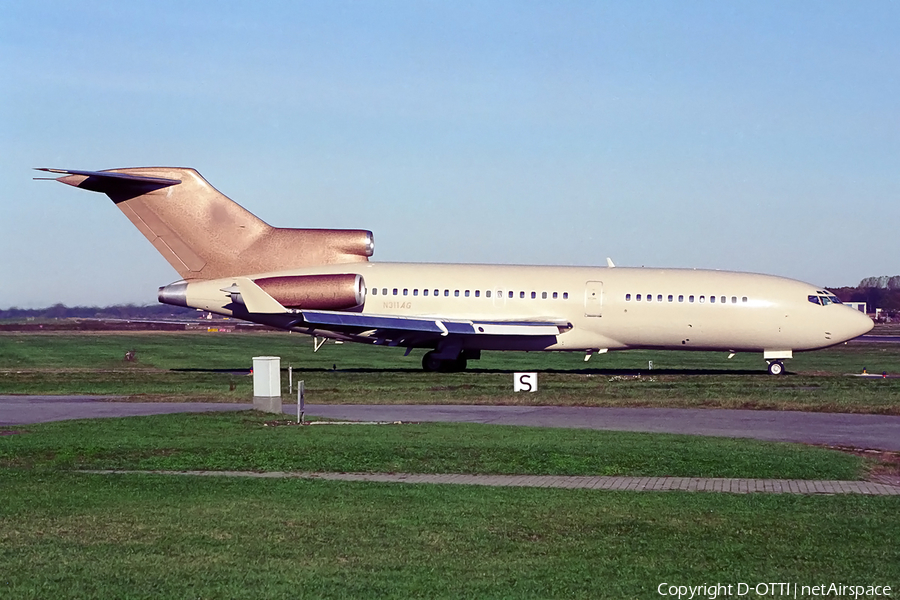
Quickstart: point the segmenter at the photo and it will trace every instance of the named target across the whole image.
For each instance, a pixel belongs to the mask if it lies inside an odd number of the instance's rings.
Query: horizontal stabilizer
[[[91,191],[105,193],[115,200],[134,197],[159,189],[180,184],[181,180],[158,177],[106,171],[91,171],[69,170],[46,168],[39,168],[35,170],[64,175],[64,177],[56,178],[56,181]]]

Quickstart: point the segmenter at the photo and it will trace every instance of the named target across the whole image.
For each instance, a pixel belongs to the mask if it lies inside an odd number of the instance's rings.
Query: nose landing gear
[[[783,362],[779,360],[773,360],[768,362],[768,373],[771,375],[783,375],[785,368]]]

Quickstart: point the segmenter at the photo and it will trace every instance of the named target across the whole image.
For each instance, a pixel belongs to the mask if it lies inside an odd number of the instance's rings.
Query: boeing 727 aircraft
[[[55,180],[87,190],[105,193],[183,278],[159,289],[159,302],[198,309],[324,338],[413,349],[428,348],[421,364],[428,371],[459,371],[484,350],[575,351],[590,355],[615,350],[639,349],[761,352],[771,374],[780,375],[792,353],[836,345],[868,332],[874,325],[864,314],[843,305],[832,293],[804,282],[768,275],[704,270],[640,268],[584,267],[399,263],[370,263],[374,250],[373,233],[363,230],[290,229],[271,227],[216,190],[192,168],[119,168],[100,172],[48,169],[40,170],[63,175]]]

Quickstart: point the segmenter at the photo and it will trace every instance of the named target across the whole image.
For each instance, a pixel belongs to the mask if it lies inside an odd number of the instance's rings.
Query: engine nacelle
[[[372,232],[367,230],[335,229],[297,229],[273,228],[271,234],[275,247],[283,242],[302,245],[293,247],[294,251],[301,250],[313,261],[308,264],[332,264],[336,262],[353,262],[361,259],[365,260],[374,255],[374,237]]]
[[[365,284],[362,276],[357,274],[328,274],[324,275],[284,276],[255,279],[256,284],[286,308],[320,310],[344,310],[362,305],[365,300]]]

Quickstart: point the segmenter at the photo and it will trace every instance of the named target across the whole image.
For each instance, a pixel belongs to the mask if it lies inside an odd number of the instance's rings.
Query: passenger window
[[[725,296],[721,296],[720,298],[720,302],[724,304],[726,301],[727,300]]]
[[[512,299],[514,297],[514,293],[513,291],[509,291],[508,294],[508,298]]]
[[[469,297],[470,296],[470,292],[469,290],[465,290],[465,294],[464,292],[465,297]]]
[[[372,291],[372,295],[377,295],[378,290],[376,289],[378,288],[373,288]]]
[[[428,296],[429,289],[423,289],[423,296]]]
[[[744,296],[746,297],[742,297],[742,303],[747,303],[748,301],[748,297]]]
[[[684,301],[684,297],[683,295],[679,295],[678,298],[678,302],[682,302]]]
[[[669,303],[673,302],[674,298],[673,295],[668,295],[667,299]]]
[[[547,292],[542,292],[542,299],[547,299],[548,295]]]
[[[563,299],[568,299],[568,292],[564,292],[563,295]]]
[[[657,296],[657,300],[658,302],[662,302],[663,301],[663,297],[661,294]]]
[[[626,294],[625,299],[626,301],[630,301],[631,299],[631,294],[629,293],[630,294]]]
[[[710,298],[710,302],[713,303],[717,302],[716,301],[716,297],[715,296],[711,296]]]
[[[691,295],[689,297],[689,303],[693,303],[694,301],[694,297],[695,296]]]
[[[418,289],[414,289],[413,292],[413,296],[418,296]]]
[[[449,291],[450,290],[446,289],[444,291],[444,296],[447,297],[449,296]]]
[[[459,289],[454,291],[454,296],[457,297],[459,297],[460,293]]]
[[[652,294],[647,294],[646,297],[646,301],[651,302],[652,302],[653,298]]]
[[[393,294],[394,296],[398,295],[398,289],[396,288],[393,289]]]
[[[642,296],[640,295],[642,294],[636,294],[636,301],[641,301]]]
[[[524,291],[520,291],[520,299],[524,299],[525,297],[525,293]]]
[[[733,296],[731,299],[732,304],[736,304],[737,302],[737,297]]]
[[[536,297],[536,292],[532,291],[531,294],[531,299],[535,299]]]
[[[706,302],[705,301],[705,296],[701,295],[699,298],[699,302],[702,303]]]
[[[403,289],[403,295],[406,296],[408,295],[408,289]]]
[[[475,298],[480,297],[480,290],[475,290]]]
[[[486,297],[489,298],[491,297],[491,292],[492,291],[488,290],[486,292]]]
[[[439,296],[439,289],[435,289],[433,292],[433,294],[435,297]]]
[[[558,294],[557,292],[553,292],[552,297],[553,299],[557,299],[558,298]]]
[[[387,288],[383,288],[382,291],[382,295],[388,295],[388,290]]]

